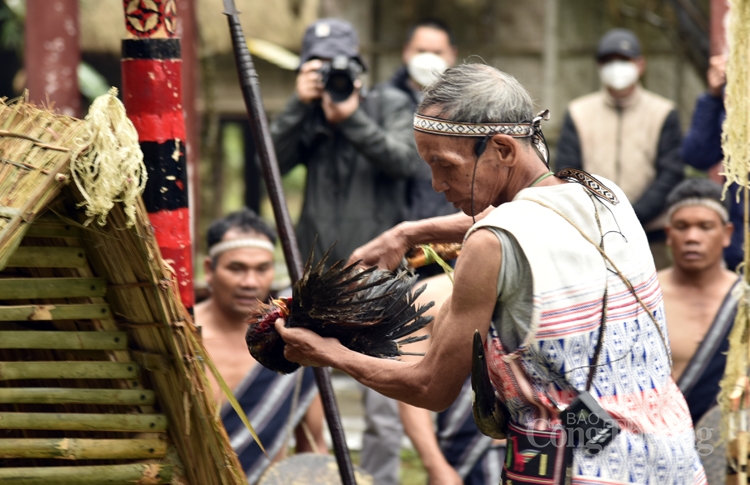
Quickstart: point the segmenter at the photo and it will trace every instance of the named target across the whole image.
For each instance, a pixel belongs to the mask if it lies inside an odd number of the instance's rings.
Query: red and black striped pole
[[[148,173],[148,181],[143,197],[163,258],[170,261],[176,273],[182,302],[191,311],[194,303],[193,283],[192,250],[188,201],[188,175],[186,163],[186,133],[183,113],[180,40],[177,36],[176,0],[124,0],[125,20],[128,36],[122,43],[122,74],[123,98],[127,113],[136,128]]]

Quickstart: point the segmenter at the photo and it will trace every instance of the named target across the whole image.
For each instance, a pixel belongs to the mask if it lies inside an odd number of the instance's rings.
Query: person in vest
[[[381,393],[413,405],[440,411],[451,405],[474,366],[480,385],[476,388],[477,403],[491,399],[497,409],[492,422],[482,419],[483,431],[509,437],[503,484],[559,483],[588,484],[705,484],[705,475],[694,445],[693,427],[686,402],[672,378],[661,291],[646,236],[627,197],[615,183],[577,170],[548,171],[548,153],[540,125],[547,112],[534,116],[530,94],[511,76],[486,65],[466,64],[447,69],[427,90],[414,120],[415,138],[421,157],[431,166],[434,188],[464,213],[399,224],[352,254],[366,265],[396,268],[408,246],[433,241],[465,241],[455,271],[453,292],[435,320],[430,348],[421,362],[405,362],[377,359],[347,350],[338,342],[301,329],[287,329],[280,318],[275,327],[286,342],[285,357],[306,366],[334,366]],[[473,359],[475,333],[480,337],[477,358]]]
[[[647,232],[657,268],[664,268],[669,264],[664,239],[664,213],[667,193],[683,179],[683,162],[679,155],[682,139],[678,113],[673,102],[641,87],[639,80],[645,70],[645,62],[637,36],[627,29],[612,29],[600,39],[596,55],[602,89],[572,101],[565,115],[559,140],[556,168],[576,168],[605,177],[619,185],[632,205],[639,220]]]

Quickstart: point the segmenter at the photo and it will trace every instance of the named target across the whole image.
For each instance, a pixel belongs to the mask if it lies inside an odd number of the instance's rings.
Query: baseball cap
[[[305,31],[300,59],[300,65],[314,58],[322,58],[331,59],[337,56],[344,56],[356,60],[366,70],[365,65],[359,54],[359,41],[357,32],[349,22],[334,18],[325,18],[312,23]]]
[[[609,31],[599,40],[596,57],[598,61],[610,55],[620,55],[632,59],[641,56],[641,48],[639,40],[633,32],[627,29],[617,28]]]

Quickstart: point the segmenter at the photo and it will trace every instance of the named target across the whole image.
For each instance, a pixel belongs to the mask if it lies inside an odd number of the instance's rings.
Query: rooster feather
[[[285,318],[287,328],[305,328],[325,337],[337,338],[345,347],[364,354],[381,358],[394,358],[403,354],[400,346],[422,340],[428,336],[407,337],[432,321],[432,317],[424,314],[435,302],[417,306],[415,302],[425,289],[424,285],[412,292],[417,276],[405,271],[389,272],[373,267],[363,270],[357,267],[358,262],[346,265],[343,260],[335,262],[330,268],[325,269],[332,247],[323,256],[317,264],[313,264],[314,254],[310,253],[301,278],[294,285],[292,298],[272,300],[271,305],[259,304],[259,310],[249,317],[246,341],[249,351],[256,360],[269,369],[285,374],[295,371],[300,365],[288,361],[283,354],[285,344],[273,326],[277,318]]]

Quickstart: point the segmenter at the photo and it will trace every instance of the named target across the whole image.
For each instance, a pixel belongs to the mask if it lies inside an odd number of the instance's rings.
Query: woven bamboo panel
[[[239,485],[247,482],[215,410],[205,375],[196,330],[179,299],[174,276],[162,259],[142,202],[138,201],[136,224],[128,230],[123,209],[118,203],[109,215],[105,226],[84,226],[83,199],[70,179],[70,148],[83,128],[79,120],[57,116],[24,103],[9,106],[0,102],[0,340],[0,483],[111,483],[128,483],[179,483],[185,485]],[[158,458],[158,465],[143,459]]]

